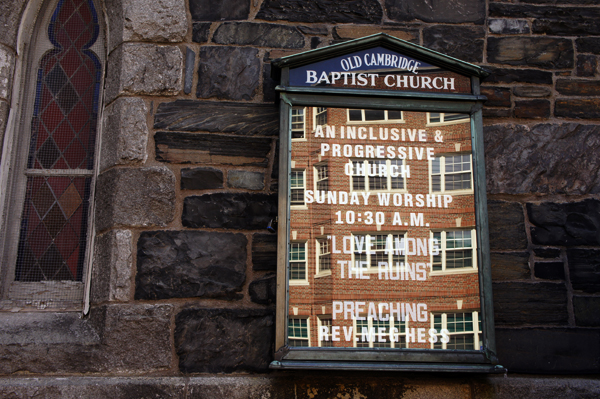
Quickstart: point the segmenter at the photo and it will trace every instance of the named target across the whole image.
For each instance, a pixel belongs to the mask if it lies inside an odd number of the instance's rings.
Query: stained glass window
[[[104,48],[98,41],[101,33],[97,10],[92,0],[60,0],[48,4],[47,14],[42,11],[36,29],[43,29],[36,37],[44,36],[52,46],[44,45],[47,40],[34,40],[32,78],[35,82],[33,95],[29,97],[30,111],[25,113],[30,123],[26,125],[29,142],[24,170],[23,198],[13,281],[22,283],[83,281],[89,228],[89,210],[93,188],[96,143],[102,74],[102,62],[97,53]],[[81,293],[75,298],[61,298],[65,300],[80,299]],[[45,300],[37,292],[36,300]]]

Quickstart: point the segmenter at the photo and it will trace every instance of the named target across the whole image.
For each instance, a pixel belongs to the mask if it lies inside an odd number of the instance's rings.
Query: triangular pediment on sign
[[[272,77],[279,82],[281,75],[281,70],[287,67],[291,70],[299,68],[305,69],[311,65],[322,65],[328,61],[335,59],[343,60],[345,56],[350,56],[347,67],[352,68],[352,60],[354,56],[368,55],[365,62],[375,64],[376,60],[370,55],[369,50],[383,49],[385,53],[400,56],[418,62],[421,68],[438,68],[457,73],[463,76],[485,78],[490,72],[478,66],[440,53],[426,48],[394,37],[384,33],[380,33],[362,38],[352,40],[337,44],[276,59],[272,61]],[[369,65],[370,70],[381,70],[390,65],[383,65],[380,61],[377,65]],[[368,69],[364,62],[360,67]],[[392,65],[400,66],[398,62]]]

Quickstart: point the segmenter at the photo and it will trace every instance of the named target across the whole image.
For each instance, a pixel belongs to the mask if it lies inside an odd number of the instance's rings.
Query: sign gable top
[[[384,33],[380,33],[361,38],[352,40],[341,43],[280,58],[272,61],[272,77],[279,82],[281,75],[281,70],[287,67],[291,69],[313,64],[365,50],[374,49],[378,47],[393,51],[431,65],[469,77],[473,76],[484,78],[491,73],[478,66],[394,37]]]

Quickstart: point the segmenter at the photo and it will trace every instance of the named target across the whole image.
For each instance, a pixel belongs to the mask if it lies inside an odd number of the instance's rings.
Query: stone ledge
[[[293,376],[209,375],[189,377],[118,377],[112,376],[100,377],[82,376],[58,377],[18,377],[0,378],[0,395],[18,398],[27,398],[42,394],[47,399],[62,398],[69,399],[90,398],[133,399],[150,397],[191,399],[204,397],[234,399],[257,398],[308,398],[317,391],[332,397],[393,397],[443,399],[471,397],[492,397],[496,399],[530,398],[549,399],[574,399],[600,397],[600,381],[593,377],[586,378],[576,377],[519,376],[514,374],[506,376],[480,376],[457,379],[436,375],[403,376],[396,373],[330,373],[308,372],[294,372]]]

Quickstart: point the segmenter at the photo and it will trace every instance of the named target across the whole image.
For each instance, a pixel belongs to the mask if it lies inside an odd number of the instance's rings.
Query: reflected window
[[[476,236],[474,230],[456,230],[452,231],[447,231],[433,232],[433,238],[437,241],[439,249],[439,255],[432,255],[432,271],[448,271],[464,269],[474,269],[476,264],[475,259],[475,241],[472,237]]]
[[[479,312],[473,311],[474,312],[451,313],[443,313],[433,314],[432,321],[432,328],[441,333],[437,335],[437,342],[431,344],[433,349],[472,349],[479,350],[481,346],[481,321]]]
[[[290,242],[289,267],[289,278],[290,282],[297,281],[307,281],[307,265],[306,258],[307,260],[306,249],[306,242]]]
[[[325,107],[314,107],[314,112],[315,126],[324,125],[328,124],[327,123],[327,108]]]
[[[319,347],[333,347],[333,343],[331,334],[332,332],[332,317],[322,318],[320,316],[319,321]]]
[[[316,190],[325,191],[329,190],[329,173],[327,164],[320,164],[315,167]]]
[[[402,122],[403,118],[402,111],[390,110],[362,109],[348,109],[348,122]]]
[[[390,317],[386,320],[375,320],[372,318],[365,317],[365,320],[355,320],[356,327],[355,332],[355,347],[374,348],[407,348],[406,339],[406,323],[394,317]]]
[[[291,124],[292,130],[291,128],[292,139],[303,139],[305,136],[305,107],[292,107],[291,114]]]
[[[467,122],[471,119],[469,114],[455,113],[428,113],[428,124],[447,124],[462,123]]]
[[[326,238],[317,239],[317,273],[327,272],[331,272],[331,241]]]
[[[405,234],[393,234],[357,234],[352,236],[353,245],[354,249],[353,254],[353,269],[364,268],[371,269],[378,272],[380,263],[382,263],[382,269],[386,270],[392,274],[399,273],[399,270],[404,267],[405,257]],[[365,218],[369,218],[371,212],[365,212]]]
[[[459,154],[459,155],[435,157],[431,162],[431,191],[440,193],[452,191],[468,190],[472,190],[472,179],[471,154]]]
[[[293,206],[301,206],[305,204],[304,200],[305,186],[305,170],[294,170],[291,172],[290,191],[290,204]]]
[[[358,160],[352,161],[353,167],[353,174],[351,177],[352,191],[381,191],[404,190],[405,186],[403,174],[404,174],[403,160],[388,160]]]
[[[310,347],[309,330],[309,324],[307,318],[288,318],[288,342],[289,346],[304,347]]]

